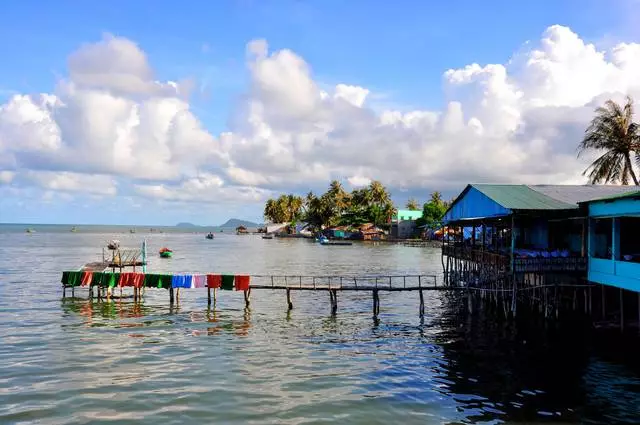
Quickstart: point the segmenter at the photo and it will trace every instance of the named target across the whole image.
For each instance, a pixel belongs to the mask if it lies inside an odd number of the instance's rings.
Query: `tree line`
[[[342,225],[356,227],[366,223],[370,223],[387,230],[391,220],[396,211],[387,188],[378,181],[372,181],[367,187],[356,189],[350,192],[346,191],[339,181],[335,180],[330,183],[327,191],[319,195],[310,192],[304,197],[291,194],[284,194],[275,199],[270,199],[265,203],[264,214],[265,220],[274,223],[290,223],[305,222],[311,230],[317,230],[328,227]],[[450,203],[443,201],[440,192],[433,192],[428,202],[423,205],[423,217],[417,221],[419,225],[439,223]],[[408,200],[406,208],[412,210],[420,210],[418,202],[413,198]]]
[[[304,198],[293,194],[282,195],[276,199],[270,199],[265,203],[264,216],[266,220],[275,223],[306,222],[310,228],[316,230],[325,227],[343,225],[355,226],[366,223],[372,223],[379,226],[385,226],[390,220],[395,210],[388,191],[379,181],[373,181],[366,187],[347,192],[339,181],[335,180],[330,183],[328,190],[319,196],[310,191]]]

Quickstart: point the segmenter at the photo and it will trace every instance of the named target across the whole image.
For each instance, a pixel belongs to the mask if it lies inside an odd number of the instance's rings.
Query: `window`
[[[619,260],[624,261],[640,262],[640,217],[622,217],[619,219],[620,233],[620,239]]]
[[[613,219],[609,218],[604,218],[602,219],[595,219],[593,222],[594,227],[592,254],[594,258],[608,259],[612,259],[612,239]]]

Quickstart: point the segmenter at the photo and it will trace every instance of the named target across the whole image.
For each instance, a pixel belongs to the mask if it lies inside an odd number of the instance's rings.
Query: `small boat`
[[[332,246],[350,246],[354,244],[352,242],[344,241],[335,241],[323,240],[319,242],[321,245]]]
[[[130,229],[130,233],[132,234],[136,233],[135,229]]]
[[[161,258],[168,258],[172,257],[173,251],[168,248],[164,247],[160,249],[159,254]]]
[[[213,233],[212,234],[211,232],[204,237],[207,239],[214,239],[214,237]]]
[[[118,240],[112,240],[107,244],[107,248],[110,250],[114,250],[118,249],[120,245],[120,241]]]
[[[273,239],[273,236],[271,235],[264,235],[263,234],[262,239]]]
[[[74,233],[78,231],[77,228],[78,227],[73,226],[75,227],[72,227],[70,231]]]

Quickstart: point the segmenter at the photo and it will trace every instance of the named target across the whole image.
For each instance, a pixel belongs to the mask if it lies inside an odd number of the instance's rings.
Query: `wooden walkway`
[[[291,291],[327,291],[330,296],[331,313],[336,315],[338,303],[338,292],[349,291],[366,291],[371,292],[373,300],[373,315],[378,316],[380,309],[380,301],[379,292],[398,292],[417,291],[419,295],[419,309],[420,315],[424,315],[424,298],[423,291],[440,291],[467,290],[466,286],[454,287],[439,283],[436,275],[387,275],[337,276],[271,275],[250,275],[250,289],[243,291],[246,307],[250,306],[251,290],[284,290],[286,294],[286,301],[289,310],[293,309],[293,302],[291,296]],[[105,265],[107,269],[113,266],[107,262],[102,263],[88,263],[83,270],[88,271],[94,270],[98,271]],[[180,289],[191,290],[186,288],[169,288],[170,303],[179,302]],[[207,288],[208,305],[216,302],[217,294],[217,288]],[[134,288],[134,301],[141,300],[143,290]],[[98,299],[103,299],[102,288],[98,288]],[[107,289],[106,297],[111,298],[111,291]],[[89,287],[90,296],[93,296],[93,287]],[[122,297],[122,287],[120,291]]]

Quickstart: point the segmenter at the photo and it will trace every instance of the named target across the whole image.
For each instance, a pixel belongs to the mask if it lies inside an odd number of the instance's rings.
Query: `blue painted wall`
[[[476,218],[505,216],[511,214],[511,210],[503,207],[473,187],[470,187],[463,197],[458,200],[444,216],[444,222],[447,223],[451,221]]]
[[[589,204],[589,217],[612,216],[640,216],[640,200],[630,199],[621,199],[609,202],[593,202]]]
[[[589,204],[589,218],[606,217],[614,217],[612,229],[612,259],[601,259],[591,257],[595,252],[597,246],[605,242],[599,241],[594,233],[593,220],[589,220],[589,257],[588,280],[593,282],[625,289],[640,292],[640,263],[617,261],[619,256],[620,227],[619,216],[640,216],[640,200],[630,199],[622,199],[609,202],[594,202]]]

